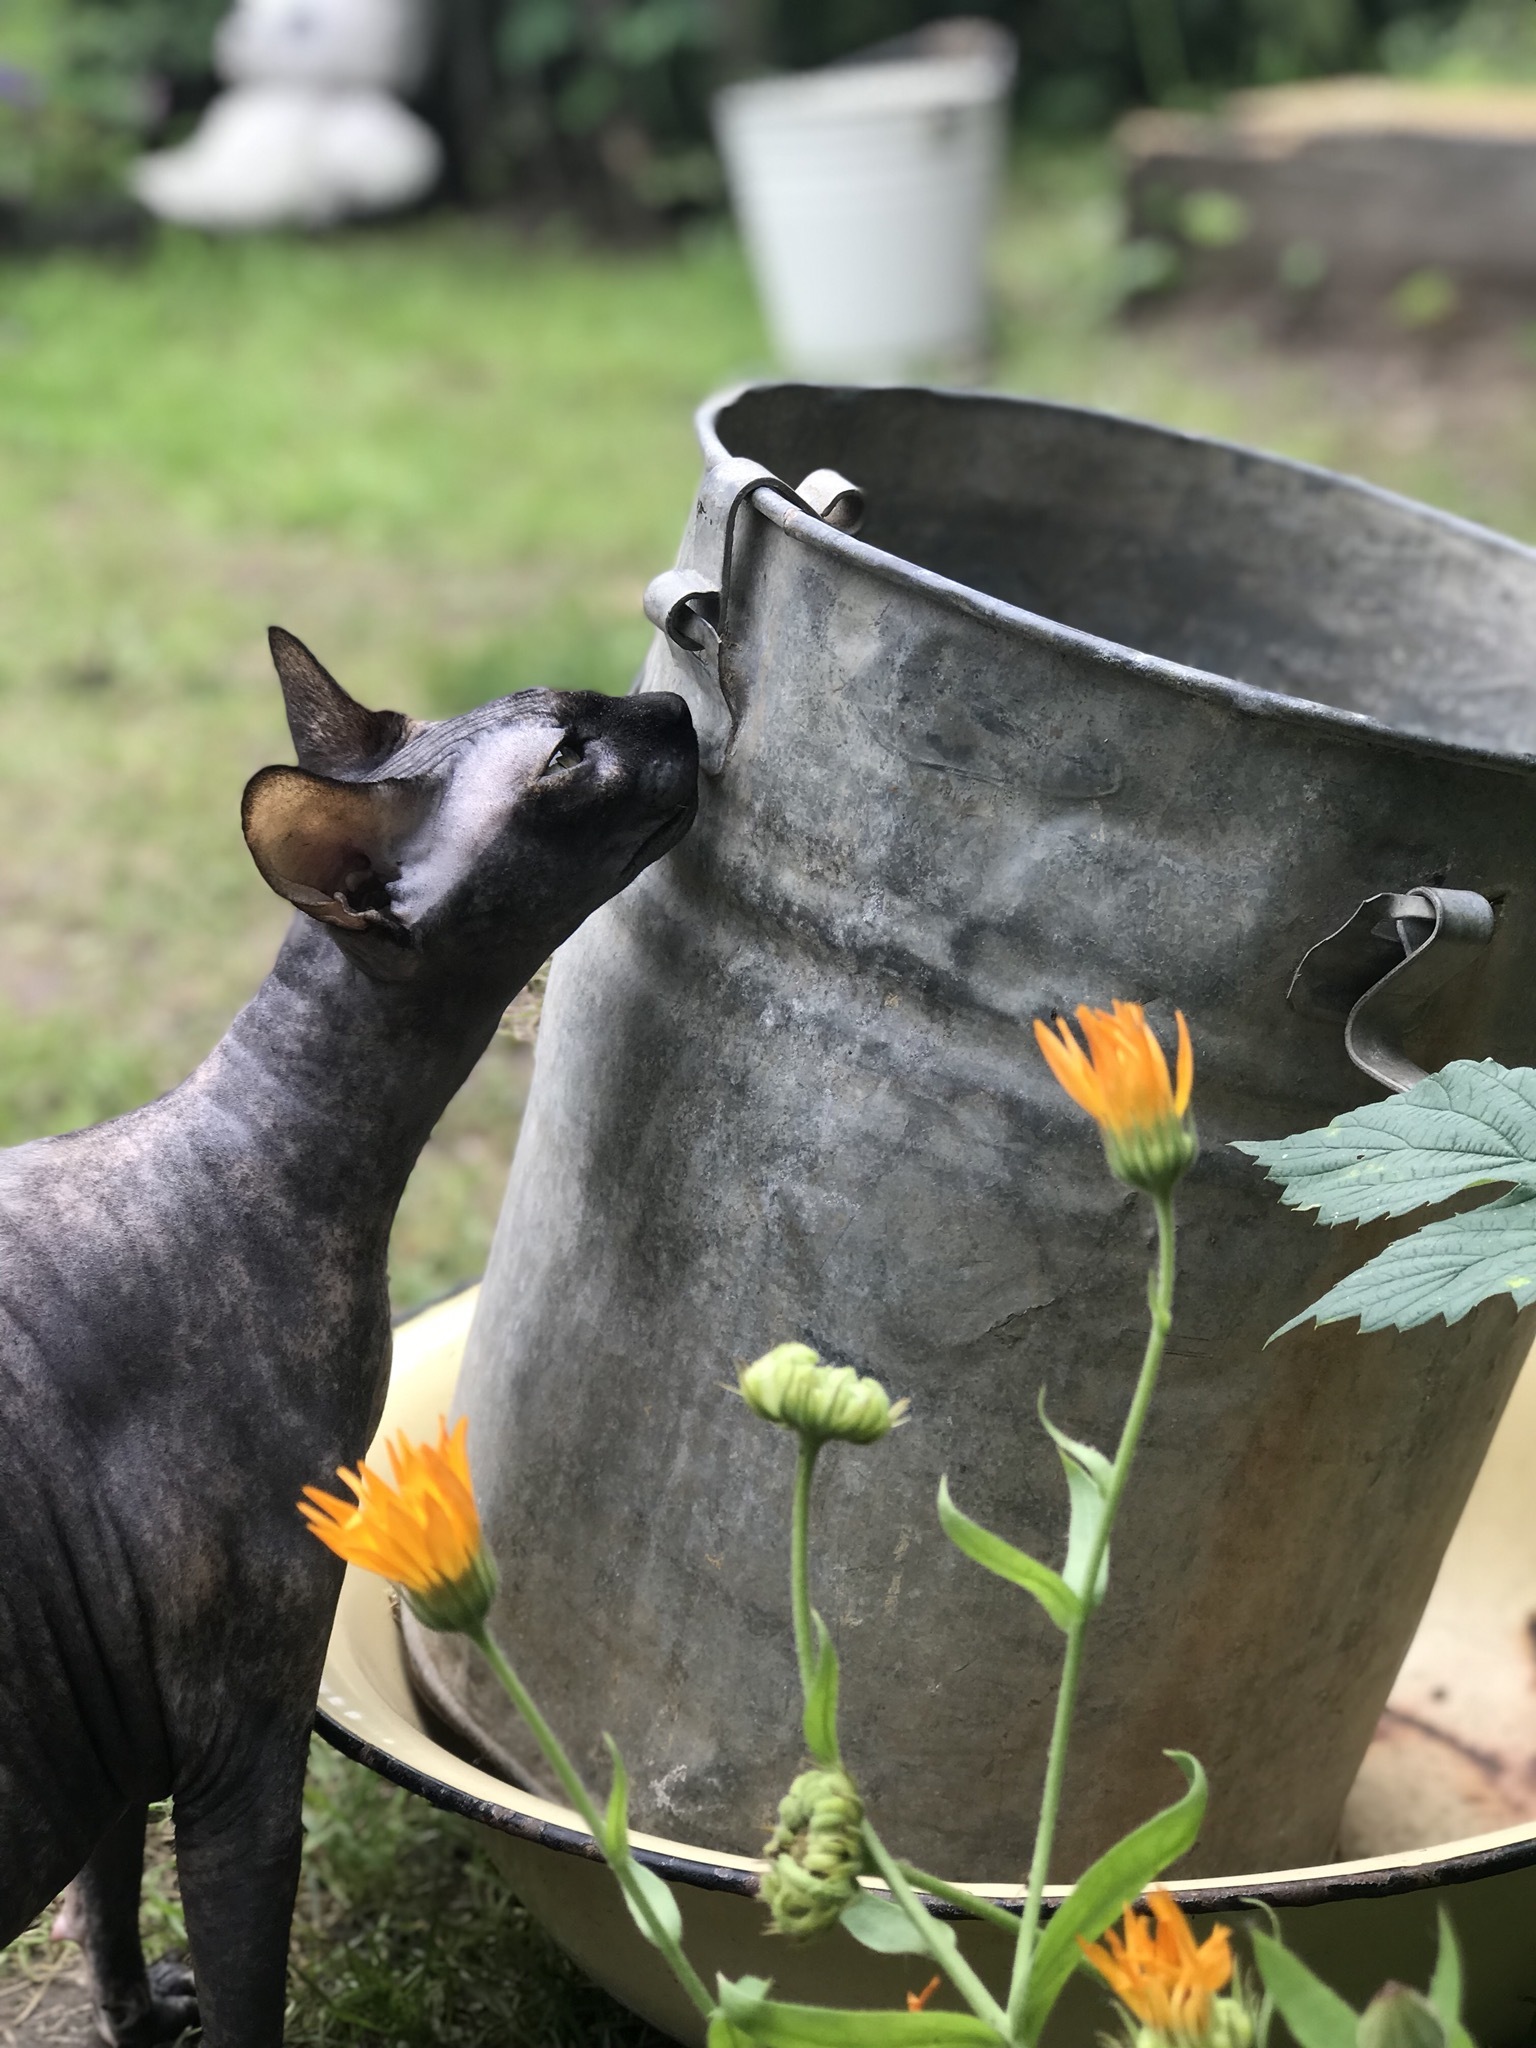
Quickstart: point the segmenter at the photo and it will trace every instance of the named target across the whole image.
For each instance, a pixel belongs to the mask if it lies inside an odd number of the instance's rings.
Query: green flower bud
[[[799,1343],[784,1343],[776,1347],[740,1372],[738,1388],[750,1407],[764,1419],[796,1431],[817,1443],[834,1440],[866,1445],[877,1440],[904,1421],[910,1404],[905,1398],[892,1403],[883,1388],[874,1378],[860,1376],[854,1368],[824,1365],[815,1351]]]
[[[1255,2027],[1252,2015],[1245,2003],[1238,1998],[1218,1997],[1213,2002],[1207,2037],[1209,2048],[1251,2048],[1255,2040]]]
[[[1446,2030],[1434,2008],[1421,1993],[1396,1983],[1388,1983],[1373,1999],[1360,2019],[1357,2032],[1358,2048],[1446,2048]]]
[[[1171,2033],[1161,2027],[1144,2024],[1134,2027],[1127,2036],[1131,2048],[1197,2048],[1248,2048],[1252,2048],[1257,2036],[1252,2012],[1242,1998],[1218,1996],[1212,2000],[1203,2027],[1197,2032],[1182,2030]]]
[[[768,1907],[776,1933],[805,1940],[831,1928],[856,1895],[865,1860],[861,1831],[864,1806],[845,1771],[812,1770],[798,1776],[780,1804],[778,1823],[764,1850],[769,1866],[761,1882],[761,1896]]]

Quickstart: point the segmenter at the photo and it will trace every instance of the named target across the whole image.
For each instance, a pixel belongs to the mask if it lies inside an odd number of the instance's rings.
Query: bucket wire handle
[[[1493,904],[1476,892],[1426,886],[1402,893],[1384,893],[1364,900],[1341,928],[1307,951],[1293,974],[1286,1001],[1298,1014],[1326,1021],[1343,1021],[1346,1051],[1356,1067],[1391,1092],[1403,1092],[1428,1076],[1400,1050],[1401,1041],[1422,1020],[1438,990],[1464,970],[1493,936],[1496,919]]]
[[[717,773],[735,720],[721,660],[739,511],[761,490],[771,491],[796,508],[844,532],[855,532],[863,516],[864,498],[858,487],[835,470],[813,470],[795,490],[750,458],[731,457],[714,466],[704,476],[685,548],[690,560],[654,578],[643,596],[646,614],[696,679],[700,670],[719,694],[720,705],[694,704],[704,765]]]

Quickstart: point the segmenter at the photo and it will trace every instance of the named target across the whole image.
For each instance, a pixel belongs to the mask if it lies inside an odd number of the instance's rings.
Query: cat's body
[[[293,1511],[301,1489],[361,1455],[377,1421],[389,1370],[386,1252],[393,1213],[422,1143],[491,1037],[504,1005],[560,940],[687,829],[697,758],[686,711],[675,698],[606,699],[532,692],[436,727],[355,707],[294,642],[274,641],[304,771],[264,770],[247,793],[247,835],[262,873],[302,909],[264,986],[197,1072],[170,1096],[115,1122],[0,1154],[0,1944],[81,1869],[70,1914],[91,1958],[102,2020],[121,2043],[170,2038],[191,2014],[190,1985],[171,1973],[149,1986],[134,1933],[145,1802],[173,1795],[181,1879],[208,2048],[277,2048],[307,1736],[341,1569]]]

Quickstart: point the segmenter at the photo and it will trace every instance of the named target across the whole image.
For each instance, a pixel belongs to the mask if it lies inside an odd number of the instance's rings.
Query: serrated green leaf
[[[605,1732],[603,1739],[610,1756],[612,1767],[612,1783],[604,1820],[604,1844],[611,1858],[618,1860],[628,1855],[629,1849],[627,1824],[629,1785],[626,1768],[614,1739]]]
[[[812,1619],[817,1638],[817,1653],[812,1681],[806,1697],[803,1716],[803,1732],[808,1749],[817,1762],[829,1767],[836,1765],[839,1758],[838,1729],[839,1667],[836,1651],[822,1617],[813,1610]]]
[[[1306,1322],[1330,1323],[1358,1317],[1361,1332],[1390,1328],[1408,1331],[1439,1316],[1454,1324],[1485,1300],[1506,1294],[1518,1310],[1536,1297],[1536,1189],[1523,1189],[1468,1213],[1434,1221],[1391,1245],[1274,1333],[1277,1338]]]
[[[1045,1409],[1043,1390],[1036,1404],[1041,1422],[1057,1447],[1069,1487],[1070,1515],[1067,1551],[1062,1577],[1069,1589],[1093,1611],[1102,1603],[1108,1583],[1109,1551],[1107,1543],[1100,1559],[1091,1593],[1086,1585],[1088,1555],[1099,1535],[1107,1509],[1107,1492],[1112,1472],[1111,1461],[1093,1447],[1069,1437],[1052,1423]]]
[[[1299,1958],[1272,1937],[1256,1930],[1250,1937],[1255,1963],[1262,1981],[1277,2010],[1301,2048],[1356,2048],[1358,2021],[1354,2011]]]
[[[862,1890],[840,1916],[843,1928],[863,1946],[878,1953],[897,1954],[929,1954],[927,1945],[900,1906],[892,1899]]]
[[[1127,1905],[1195,1843],[1204,1816],[1208,1791],[1205,1773],[1195,1758],[1183,1752],[1167,1753],[1186,1776],[1187,1790],[1177,1802],[1159,1812],[1108,1850],[1080,1878],[1047,1923],[1035,1955],[1024,2013],[1025,2040],[1036,2042],[1061,1992],[1081,1960],[1076,1938],[1095,1941]]]
[[[630,1857],[628,1866],[630,1875],[659,1923],[674,1943],[682,1941],[682,1920],[677,1901],[662,1879],[646,1866]],[[658,1946],[654,1933],[635,1902],[626,1890],[625,1900],[636,1925],[647,1940]]]
[[[1031,1593],[1054,1623],[1066,1633],[1079,1618],[1082,1611],[1079,1599],[1061,1576],[955,1509],[947,1488],[947,1478],[942,1478],[938,1496],[938,1515],[947,1536],[963,1554],[1001,1578]]]
[[[1403,1093],[1341,1115],[1326,1127],[1276,1141],[1240,1143],[1235,1147],[1264,1165],[1290,1207],[1317,1211],[1320,1223],[1356,1222],[1403,1214],[1475,1187],[1500,1183],[1536,1187],[1536,1069],[1507,1069],[1490,1061],[1458,1061]]]

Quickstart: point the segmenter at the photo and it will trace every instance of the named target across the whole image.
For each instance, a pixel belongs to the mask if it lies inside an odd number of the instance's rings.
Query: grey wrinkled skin
[[[0,1945],[79,1872],[64,1919],[91,1958],[99,2029],[121,2045],[173,2039],[196,2015],[186,1971],[145,1972],[136,1926],[145,1803],[173,1795],[180,1872],[207,2048],[270,2048],[280,2040],[307,1737],[341,1569],[294,1512],[300,1491],[364,1452],[381,1409],[391,1351],[385,1257],[393,1213],[420,1148],[526,978],[589,914],[680,838],[694,815],[697,750],[680,698],[620,699],[532,690],[433,726],[357,707],[295,640],[273,633],[300,769],[264,769],[246,792],[246,833],[261,872],[301,907],[270,976],[202,1066],[168,1097],[112,1122],[0,1155]]]

